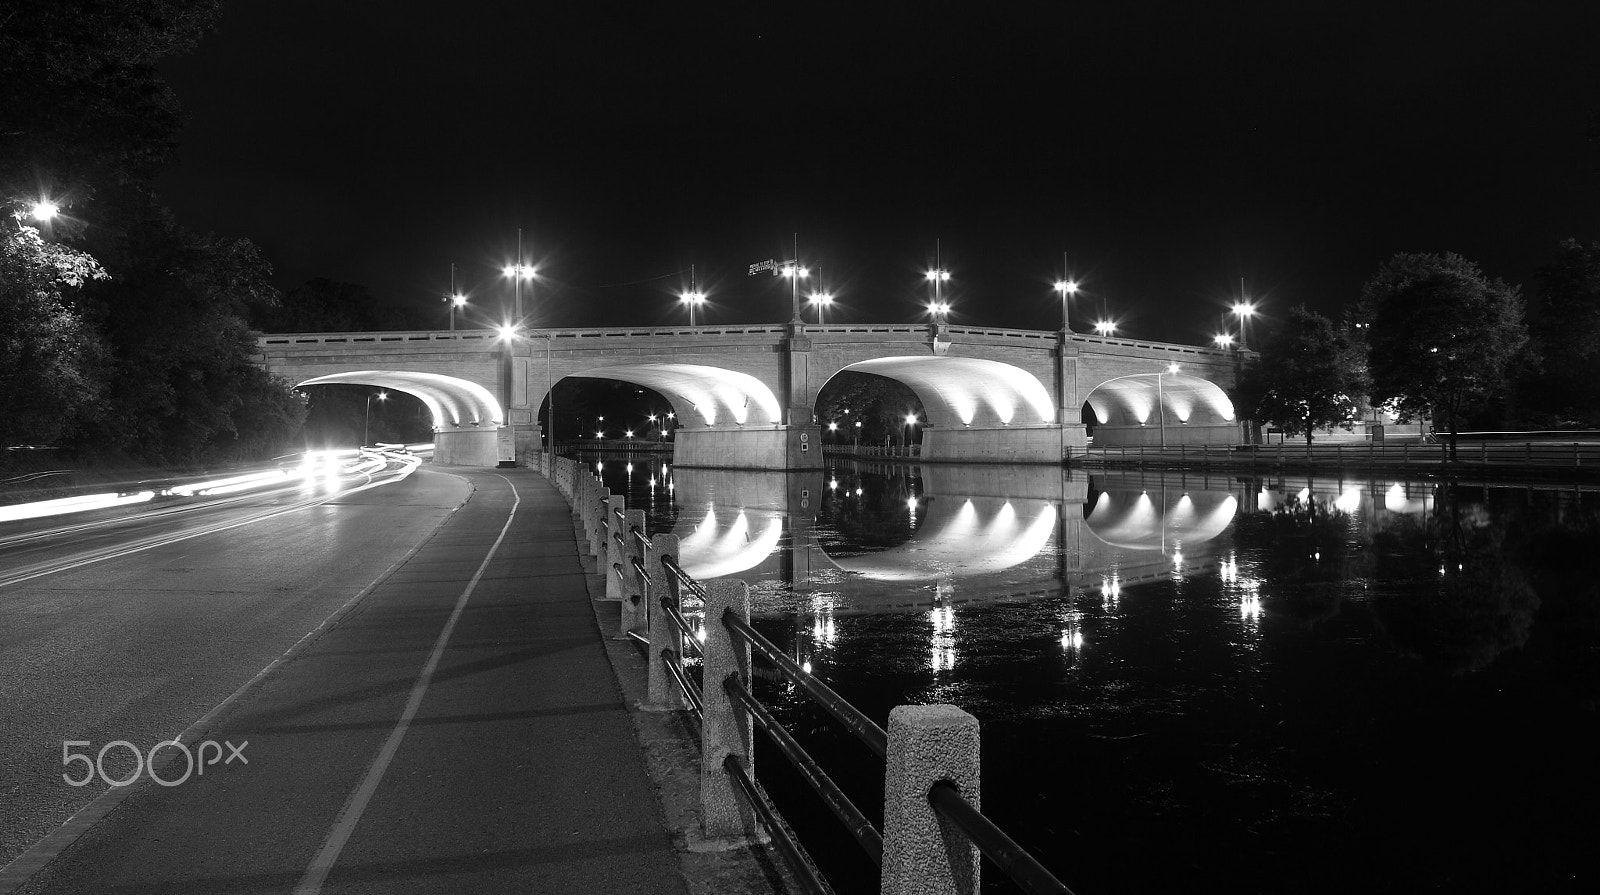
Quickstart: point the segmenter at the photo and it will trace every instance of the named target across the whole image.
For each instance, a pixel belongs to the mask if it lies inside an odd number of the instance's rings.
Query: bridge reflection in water
[[[851,462],[820,473],[779,473],[661,468],[646,481],[615,482],[614,487],[632,486],[630,506],[646,508],[654,531],[670,530],[680,538],[683,566],[697,578],[740,577],[756,585],[758,612],[860,612],[1059,595],[1157,577],[1197,573],[1218,564],[1212,542],[1228,527],[1245,495],[1246,485],[1223,478],[1181,483],[1141,483],[1136,476],[1089,476],[1057,469],[894,465]]]
[[[1089,475],[1081,471],[1026,466],[1006,467],[845,462],[824,471],[797,473],[672,468],[657,458],[595,460],[614,491],[627,494],[630,507],[645,509],[651,530],[679,536],[682,566],[699,581],[733,576],[750,582],[756,616],[792,618],[820,646],[833,645],[836,615],[928,611],[935,641],[948,639],[957,605],[1062,597],[1097,597],[1112,604],[1140,582],[1175,581],[1214,574],[1239,595],[1241,614],[1247,619],[1260,615],[1253,577],[1239,569],[1230,528],[1242,514],[1282,512],[1314,505],[1356,513],[1371,525],[1390,515],[1421,515],[1432,506],[1431,490],[1379,481],[1354,483],[1316,477],[1266,483],[1227,475],[1127,472]],[[1084,644],[1068,618],[1062,637],[1068,650]],[[937,671],[955,660],[935,650],[931,663]]]

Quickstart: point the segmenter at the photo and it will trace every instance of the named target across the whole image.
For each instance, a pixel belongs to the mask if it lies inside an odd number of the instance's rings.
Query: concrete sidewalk
[[[772,890],[770,863],[746,849],[707,855],[687,850],[694,813],[683,801],[682,783],[699,772],[672,719],[632,712],[615,676],[597,620],[569,506],[547,480],[526,470],[453,472],[471,480],[476,492],[434,535],[340,619],[242,697],[200,738],[248,743],[249,765],[219,768],[170,788],[141,782],[116,809],[27,882],[23,892],[340,892],[728,893]],[[668,811],[646,766],[647,750],[667,779]]]

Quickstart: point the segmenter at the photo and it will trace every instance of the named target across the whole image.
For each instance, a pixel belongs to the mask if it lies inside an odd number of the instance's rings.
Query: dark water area
[[[1079,894],[1226,888],[1234,892],[1597,891],[1600,639],[1600,495],[1571,486],[1503,487],[1420,481],[1283,478],[841,463],[818,475],[669,469],[658,459],[605,459],[606,481],[649,515],[652,531],[679,534],[683,564],[694,575],[748,580],[760,630],[881,724],[894,704],[951,702],[982,722],[982,804],[985,812]],[[876,871],[758,734],[758,772],[839,892],[876,892]],[[785,685],[759,679],[759,692],[875,822],[881,820],[882,764]],[[985,866],[984,891],[1014,891],[992,866]]]

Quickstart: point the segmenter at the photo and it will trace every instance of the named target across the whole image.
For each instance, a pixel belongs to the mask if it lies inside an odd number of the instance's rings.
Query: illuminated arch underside
[[[1087,526],[1096,537],[1110,546],[1136,550],[1169,550],[1183,545],[1209,541],[1224,531],[1233,519],[1238,505],[1233,495],[1201,491],[1196,499],[1185,493],[1164,510],[1145,492],[1102,492],[1086,520]]]
[[[1021,500],[1021,512],[1012,502],[988,498],[966,499],[952,510],[941,510],[954,501],[936,501],[929,504],[930,515],[911,541],[885,551],[858,556],[832,559],[840,569],[873,580],[907,582],[960,579],[1002,571],[1031,559],[1045,549],[1055,531],[1058,515],[1054,504]],[[981,512],[974,502],[985,505]]]
[[[431,411],[435,428],[454,428],[478,426],[497,427],[502,424],[503,416],[499,403],[486,388],[470,381],[438,374],[414,372],[369,370],[331,374],[302,381],[295,387],[300,388],[319,385],[342,384],[370,385],[411,394],[421,400]]]
[[[900,381],[913,390],[922,402],[930,424],[937,426],[1043,425],[1055,420],[1053,401],[1048,391],[1031,373],[1008,364],[975,358],[921,356],[873,359],[851,364],[843,369],[880,375]]]
[[[654,389],[671,401],[682,424],[710,426],[775,425],[782,419],[779,402],[768,387],[755,377],[743,373],[710,366],[683,364],[639,364],[596,368],[573,374],[577,377],[619,380]]]
[[[1113,379],[1101,384],[1091,391],[1086,400],[1101,425],[1156,425],[1161,422],[1160,411],[1164,407],[1167,425],[1222,425],[1234,420],[1234,407],[1224,391],[1210,380],[1181,373],[1140,374]]]
[[[760,564],[778,548],[783,531],[782,513],[725,509],[720,520],[715,507],[708,507],[704,517],[687,532],[679,525],[680,565],[690,576],[702,581],[739,574]]]

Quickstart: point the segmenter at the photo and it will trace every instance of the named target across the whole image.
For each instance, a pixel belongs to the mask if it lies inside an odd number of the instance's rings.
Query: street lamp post
[[[944,283],[949,281],[951,277],[949,271],[942,267],[942,244],[941,240],[936,239],[936,253],[935,266],[926,272],[925,279],[934,285],[934,300],[929,306],[934,324],[947,323],[949,306],[942,298],[942,287]]]
[[[833,299],[832,294],[825,291],[815,291],[810,294],[809,299],[810,303],[816,306],[819,326],[824,325],[824,311],[826,307],[830,305]]]
[[[456,328],[456,310],[463,307],[468,301],[466,297],[457,290],[456,281],[456,267],[452,262],[451,267],[451,292],[442,299],[449,304],[449,326],[452,333]]]
[[[515,264],[507,265],[503,270],[504,275],[513,280],[514,292],[513,314],[512,319],[515,325],[520,325],[524,318],[523,302],[520,286],[522,281],[526,279],[532,279],[536,272],[536,267],[523,263],[522,230],[518,228],[518,239],[517,260]]]
[[[380,392],[369,394],[366,399],[364,431],[362,446],[366,446],[370,441],[370,414],[371,402],[375,397],[381,402],[386,401],[388,393],[380,391]]]
[[[689,307],[689,322],[691,327],[696,325],[695,314],[696,307],[706,301],[706,297],[704,293],[691,289],[691,290],[680,294],[680,301]]]
[[[706,301],[706,295],[698,289],[695,265],[691,264],[691,280],[689,289],[679,295],[680,301],[689,307],[689,318],[690,326],[696,325],[695,316],[695,308]]]
[[[545,334],[547,341],[546,357],[547,389],[546,401],[547,405],[547,413],[546,417],[547,427],[546,442],[547,458],[546,471],[549,476],[554,477],[554,451],[555,435],[553,423],[554,405],[554,399],[551,357],[553,349],[553,331],[547,330]]]
[[[1095,328],[1098,334],[1102,336],[1109,336],[1114,334],[1116,327],[1114,322],[1103,319],[1095,323]]]
[[[793,308],[793,322],[798,323],[802,322],[800,315],[799,294],[799,281],[808,277],[810,273],[809,269],[799,264],[798,257],[794,261],[786,262],[778,274],[791,280],[791,285]]]
[[[1070,299],[1078,290],[1078,284],[1071,279],[1056,282],[1055,289],[1062,294],[1062,332],[1070,332],[1070,318],[1069,303]]]
[[[1233,305],[1232,310],[1239,318],[1239,343],[1241,351],[1247,350],[1246,325],[1248,319],[1255,313],[1255,306],[1250,301],[1242,300]]]
[[[1161,378],[1164,373],[1156,372],[1158,392],[1158,422],[1160,430],[1160,446],[1163,452],[1166,446],[1165,433],[1165,412],[1164,395]],[[1179,364],[1173,363],[1167,367],[1166,373],[1176,374],[1179,369]]]

